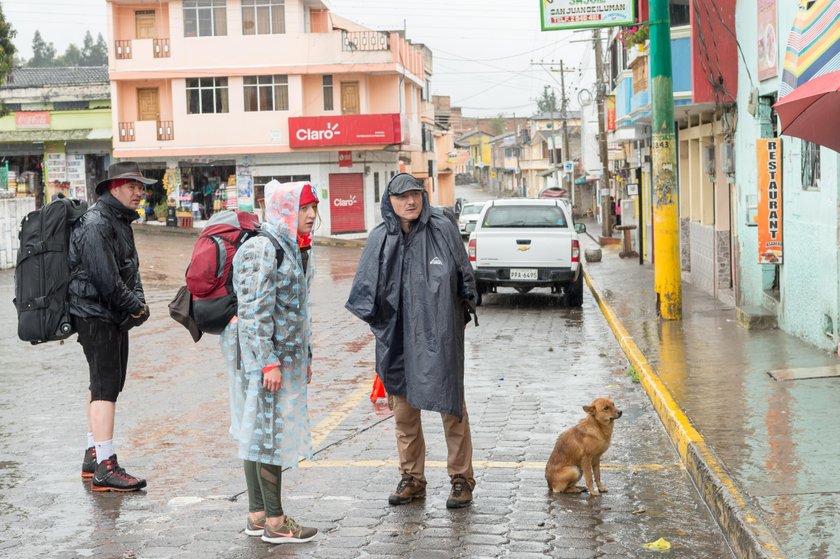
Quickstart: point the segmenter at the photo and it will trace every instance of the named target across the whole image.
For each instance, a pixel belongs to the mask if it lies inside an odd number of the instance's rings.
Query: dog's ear
[[[594,407],[590,405],[586,405],[582,407],[583,411],[590,415],[594,415],[595,413],[595,407]]]

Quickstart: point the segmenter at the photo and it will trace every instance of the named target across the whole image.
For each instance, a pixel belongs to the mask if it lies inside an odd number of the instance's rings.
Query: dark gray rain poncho
[[[412,407],[461,417],[464,392],[464,328],[469,319],[468,302],[475,299],[475,283],[472,269],[457,227],[441,209],[431,207],[424,191],[422,214],[405,236],[387,194],[382,199],[381,210],[384,221],[373,229],[365,246],[346,307],[352,313],[369,324],[376,338],[376,370],[388,393],[405,397]]]

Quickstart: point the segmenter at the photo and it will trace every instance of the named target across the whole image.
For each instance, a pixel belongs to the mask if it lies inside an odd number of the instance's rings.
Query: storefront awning
[[[562,170],[556,167],[553,167],[539,173],[537,174],[542,177],[553,175],[556,169],[558,172],[562,172]]]
[[[104,140],[111,139],[113,135],[111,129],[85,129],[63,130],[48,130],[41,129],[37,130],[24,130],[4,131],[0,132],[0,142],[5,143],[14,143],[18,142],[37,143],[56,141],[87,140]]]
[[[796,88],[814,78],[837,70],[840,63],[840,15],[833,0],[800,0],[800,4],[789,35],[784,62],[784,71],[779,88],[780,98],[788,95]],[[775,41],[771,46],[775,51]]]

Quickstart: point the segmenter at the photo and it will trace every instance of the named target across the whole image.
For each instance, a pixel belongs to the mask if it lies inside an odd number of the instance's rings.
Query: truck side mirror
[[[586,233],[586,225],[583,223],[576,223],[574,227],[576,232],[580,234]]]

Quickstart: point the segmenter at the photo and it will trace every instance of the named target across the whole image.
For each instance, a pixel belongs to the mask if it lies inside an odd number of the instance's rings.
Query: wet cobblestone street
[[[166,306],[179,286],[195,237],[138,233],[141,263],[153,318],[132,333],[128,382],[117,406],[116,446],[122,465],[149,480],[148,491],[131,494],[92,494],[78,475],[85,441],[86,362],[76,341],[32,347],[17,340],[13,298],[14,271],[0,272],[0,296],[8,303],[0,310],[2,377],[0,401],[0,556],[19,558],[253,558],[291,556],[324,558],[393,557],[627,558],[657,556],[642,546],[663,537],[673,545],[667,557],[719,559],[732,555],[682,467],[676,453],[642,389],[626,374],[626,361],[598,307],[587,291],[582,309],[568,309],[547,292],[488,294],[479,310],[480,327],[468,326],[466,340],[466,396],[473,432],[477,486],[473,505],[453,512],[444,508],[449,489],[441,423],[438,415],[423,412],[427,449],[428,498],[400,507],[388,506],[387,497],[399,481],[393,426],[387,407],[372,405],[368,399],[373,379],[373,338],[366,326],[343,309],[360,251],[354,248],[316,247],[314,375],[309,397],[315,459],[284,475],[284,510],[302,523],[318,527],[322,533],[310,544],[273,547],[243,533],[247,508],[244,478],[228,429],[227,378],[215,335],[193,344],[186,331],[169,318]],[[601,496],[548,494],[543,469],[558,433],[582,419],[581,406],[608,394],[624,412],[604,460],[602,478],[610,492]]]

